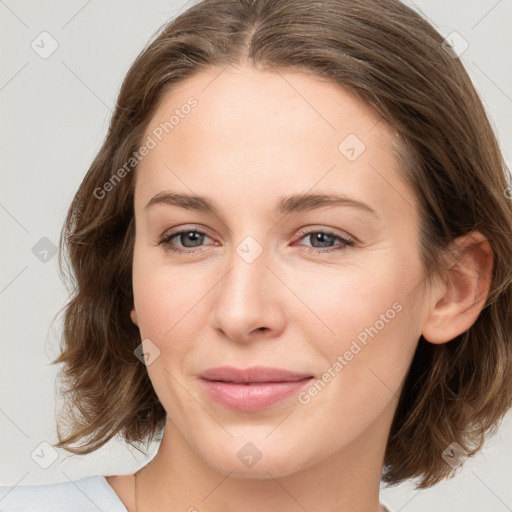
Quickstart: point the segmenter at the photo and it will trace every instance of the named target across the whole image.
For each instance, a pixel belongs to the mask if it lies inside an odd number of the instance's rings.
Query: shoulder
[[[74,480],[68,480],[56,483],[35,485],[0,486],[0,511],[5,512],[85,512],[103,510],[111,512],[128,512],[103,475],[93,475]]]
[[[382,512],[394,512],[391,509],[391,508],[381,501],[380,503],[381,511]]]

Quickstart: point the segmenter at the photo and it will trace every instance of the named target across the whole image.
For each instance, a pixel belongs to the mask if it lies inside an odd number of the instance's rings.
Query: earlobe
[[[448,342],[469,329],[474,324],[483,308],[490,290],[493,266],[493,253],[489,242],[480,232],[473,232],[455,240],[452,244],[451,255],[452,264],[445,272],[443,281],[436,284],[432,294],[432,300],[428,317],[423,326],[422,335],[427,341],[437,344]]]
[[[130,312],[130,316],[132,320],[133,323],[138,326],[138,320],[136,310],[135,311],[135,306],[133,306]]]

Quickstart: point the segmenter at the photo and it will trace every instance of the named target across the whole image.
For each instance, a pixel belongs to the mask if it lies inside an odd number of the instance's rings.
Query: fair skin
[[[138,512],[199,509],[210,512],[245,510],[378,512],[380,479],[386,443],[400,391],[421,334],[431,343],[446,343],[470,327],[479,315],[488,291],[492,261],[491,247],[477,231],[458,242],[466,250],[449,280],[439,279],[428,287],[418,250],[419,211],[413,192],[399,178],[397,158],[390,148],[396,136],[392,130],[358,99],[324,80],[300,73],[272,73],[243,68],[204,71],[183,82],[164,98],[148,126],[146,135],[194,96],[199,104],[145,156],[137,170],[134,202],[136,227],[133,268],[134,307],[130,316],[140,330],[142,340],[149,339],[161,352],[147,368],[153,387],[169,417],[157,455],[138,476]],[[204,392],[197,375],[207,368],[227,364],[243,368],[256,365],[271,366],[309,373],[319,380],[350,347],[353,340],[388,312],[392,311],[377,332],[307,404],[301,403],[296,395],[257,413],[234,411],[212,401]],[[376,213],[344,204],[278,213],[275,208],[282,197],[302,193],[342,195],[366,204]],[[163,191],[209,197],[219,210],[214,214],[161,203],[145,208],[152,197]],[[135,510],[134,475],[120,475],[107,480],[130,512]],[[194,244],[187,235],[175,236],[168,245],[193,252],[184,254],[168,251],[157,242],[174,227],[186,227],[205,236]],[[352,162],[337,147],[350,134],[355,134],[367,148]],[[250,235],[264,251],[249,264],[236,249]],[[250,441],[263,456],[251,467],[242,464],[236,453]],[[337,236],[355,241],[344,250]],[[335,237],[315,235],[328,229]],[[254,254],[257,245],[242,245]]]

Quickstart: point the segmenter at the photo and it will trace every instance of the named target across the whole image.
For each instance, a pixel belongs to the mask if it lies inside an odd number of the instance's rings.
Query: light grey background
[[[40,240],[45,237],[56,246],[67,208],[89,165],[100,147],[122,79],[135,57],[158,28],[188,5],[183,1],[169,0],[134,1],[62,0],[0,0],[0,24],[2,65],[0,71],[1,133],[2,137],[1,158],[0,218],[2,231],[2,261],[0,279],[1,348],[0,369],[0,485],[49,483],[94,474],[116,474],[132,472],[145,463],[146,458],[117,441],[88,456],[71,456],[63,450],[57,452],[58,457],[46,470],[39,466],[51,463],[52,450],[42,443],[56,441],[54,419],[55,406],[54,383],[58,368],[48,364],[57,354],[60,331],[60,323],[51,321],[68,296],[57,272],[57,257],[43,253],[49,242]],[[445,37],[456,30],[470,45],[461,57],[488,109],[509,165],[511,161],[512,119],[512,0],[418,0],[407,2],[428,17]],[[512,420],[510,413],[495,437],[488,440],[482,452],[467,462],[456,478],[424,491],[414,491],[412,482],[381,491],[381,498],[399,512],[453,512],[460,511],[503,512],[512,510]],[[35,39],[41,53],[51,48],[48,36],[39,36],[45,30],[58,44],[57,51],[44,59],[30,46]],[[153,444],[150,458],[158,445]],[[47,38],[42,49],[41,37]]]

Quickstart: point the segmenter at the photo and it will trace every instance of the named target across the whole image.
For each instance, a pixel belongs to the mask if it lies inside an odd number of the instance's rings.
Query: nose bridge
[[[280,317],[278,304],[276,302],[275,289],[268,280],[275,278],[267,267],[269,253],[255,237],[247,236],[238,244],[233,246],[229,255],[228,268],[229,270],[219,284],[214,311],[214,325],[222,330],[229,337],[239,340],[245,339],[254,331],[264,327],[273,330],[278,328],[278,321]]]
[[[261,302],[265,295],[265,286],[268,279],[267,256],[267,251],[263,251],[263,246],[252,237],[247,237],[233,248],[230,260],[230,270],[223,288],[230,314],[232,318],[238,317],[247,319],[249,315],[257,318]]]

